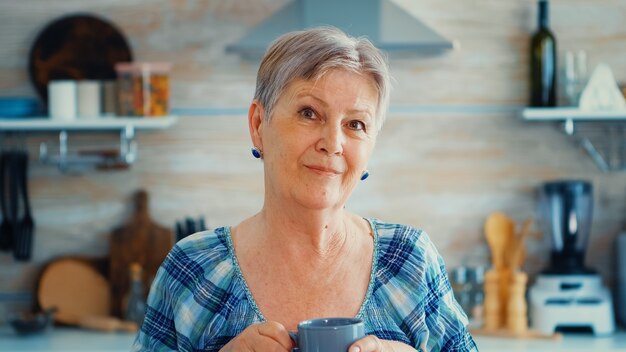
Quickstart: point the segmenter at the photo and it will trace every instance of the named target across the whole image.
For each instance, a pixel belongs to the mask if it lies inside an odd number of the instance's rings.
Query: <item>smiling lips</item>
[[[335,169],[323,166],[315,165],[305,165],[307,168],[318,174],[331,177],[339,175],[343,173],[342,171],[339,171]]]

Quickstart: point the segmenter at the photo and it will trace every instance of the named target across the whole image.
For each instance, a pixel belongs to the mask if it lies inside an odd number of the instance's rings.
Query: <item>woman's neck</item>
[[[273,208],[271,204],[266,203],[257,217],[260,227],[262,240],[280,250],[298,256],[306,256],[310,259],[326,260],[341,254],[345,254],[346,246],[354,245],[355,235],[357,231],[352,215],[342,208],[336,209],[305,209],[301,207]]]

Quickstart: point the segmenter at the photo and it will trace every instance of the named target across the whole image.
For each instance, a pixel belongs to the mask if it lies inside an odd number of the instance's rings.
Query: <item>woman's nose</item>
[[[340,126],[325,125],[322,129],[317,148],[321,151],[326,153],[330,155],[334,154],[341,155],[343,152],[343,146],[345,139]]]

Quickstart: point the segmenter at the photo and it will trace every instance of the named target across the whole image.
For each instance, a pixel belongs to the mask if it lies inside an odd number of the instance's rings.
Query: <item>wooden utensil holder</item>
[[[519,271],[513,272],[506,270],[499,270],[491,269],[485,275],[484,287],[485,295],[484,305],[485,309],[484,330],[493,331],[504,328],[515,334],[523,334],[528,330],[527,309],[527,304],[525,299],[525,295],[527,280],[527,274]]]

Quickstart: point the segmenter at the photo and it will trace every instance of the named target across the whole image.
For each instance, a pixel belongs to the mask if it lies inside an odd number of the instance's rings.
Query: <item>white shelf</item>
[[[134,138],[137,131],[146,130],[156,130],[165,129],[173,125],[177,120],[177,116],[141,117],[113,116],[92,118],[85,118],[68,121],[51,120],[47,117],[37,117],[16,119],[0,117],[0,142],[4,138],[11,138],[14,133],[20,137],[23,133],[42,132],[54,132],[59,134],[58,155],[49,155],[48,142],[40,144],[39,160],[44,163],[57,165],[64,173],[77,166],[93,165],[103,167],[123,167],[130,166],[135,160],[137,156],[137,143]],[[78,154],[69,152],[69,145],[68,136],[70,132],[99,132],[102,131],[111,131],[119,133],[119,146],[117,155],[99,155],[95,156]]]
[[[561,108],[529,108],[523,109],[521,115],[526,121],[551,122],[557,122],[562,123],[564,132],[576,140],[587,152],[599,169],[606,172],[611,171],[626,171],[626,111],[586,111],[576,108],[565,107]]]
[[[129,127],[139,130],[153,130],[164,129],[172,126],[177,120],[177,116],[141,117],[108,117],[78,119],[70,121],[66,121],[52,120],[46,117],[38,117],[17,119],[15,118],[4,118],[0,117],[0,131],[82,131],[95,131],[120,130]]]
[[[561,121],[565,120],[584,121],[622,121],[626,122],[626,111],[589,111],[581,110],[577,108],[564,107],[562,108],[527,108],[522,111],[523,118],[527,120],[538,121]]]

